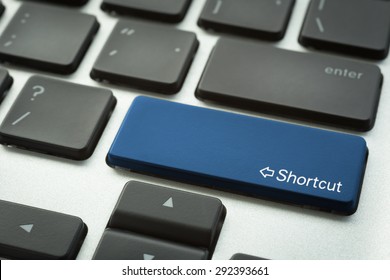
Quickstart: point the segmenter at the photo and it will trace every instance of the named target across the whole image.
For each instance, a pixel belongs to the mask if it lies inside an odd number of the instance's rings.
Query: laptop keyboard
[[[390,242],[387,218],[390,175],[387,161],[390,151],[387,129],[390,65],[387,57],[390,41],[390,2],[385,0],[241,0],[109,0],[29,1],[3,0],[0,6],[0,44],[0,169],[0,202],[1,210],[0,258],[21,259],[342,259],[390,259],[390,251],[383,245]]]

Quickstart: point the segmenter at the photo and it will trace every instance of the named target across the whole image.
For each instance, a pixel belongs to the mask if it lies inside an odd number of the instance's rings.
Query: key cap
[[[386,1],[358,0],[360,1],[350,0],[312,0],[310,5],[299,37],[299,41],[302,45],[319,49],[339,52],[347,54],[376,59],[382,59],[386,57],[389,51],[390,37],[390,2]]]
[[[1,226],[0,237],[0,253],[2,257],[13,259],[75,259],[84,240],[87,233],[87,227],[81,219],[77,217],[55,212],[0,200],[0,222]]]
[[[106,229],[95,253],[93,259],[98,260],[203,260],[207,259],[207,251],[200,249],[174,243],[165,241],[115,229]]]
[[[74,72],[80,63],[100,25],[94,16],[79,13],[74,11],[47,5],[27,3],[23,3],[14,16],[0,37],[0,60],[6,62],[55,73],[66,74]]]
[[[285,33],[295,0],[265,0],[261,1],[255,0],[243,0],[239,1],[233,0],[208,0],[198,21],[198,25],[203,28],[221,32],[229,33],[242,36],[254,37],[259,39],[278,40],[282,39]]]
[[[5,96],[7,91],[11,87],[13,83],[13,79],[9,74],[7,70],[3,69],[0,68],[0,103],[1,103]]]
[[[223,190],[280,201],[343,214],[353,214],[357,208],[368,154],[365,140],[360,137],[267,120],[144,97],[137,97],[130,108],[107,155],[107,163],[111,166],[204,186],[214,187]]]
[[[5,7],[2,2],[1,0],[0,3],[0,17],[2,15],[5,9]]]
[[[167,188],[135,181],[130,181],[125,187],[113,212],[107,227],[126,230],[163,239],[194,246],[207,248],[211,255],[214,250],[226,215],[226,210],[220,200],[214,198]]]
[[[117,24],[97,60],[91,72],[91,77],[96,80],[104,80],[109,82],[123,85],[138,89],[168,94],[172,94],[178,92],[181,88],[199,44],[195,34],[190,32],[181,31],[156,24],[121,20]]]
[[[239,253],[234,254],[231,258],[231,260],[268,260],[266,259],[255,256]]]
[[[157,0],[103,0],[101,7],[104,10],[108,12],[113,12],[119,14],[134,16],[155,20],[169,22],[180,22],[184,17],[191,3],[191,0],[163,0],[165,1]]]
[[[361,131],[368,131],[374,126],[382,85],[382,75],[378,66],[327,55],[302,53],[279,49],[253,42],[229,39],[221,39],[217,44],[210,58],[196,91],[197,98],[222,104],[260,112],[272,114]]]
[[[53,4],[60,4],[72,6],[81,6],[85,4],[89,0],[23,0],[26,1],[43,2]]]
[[[53,79],[38,76],[34,76],[29,79],[0,127],[0,143],[4,145],[10,145],[25,149],[77,160],[82,160],[90,157],[116,104],[116,100],[111,91],[104,89],[79,85]]]

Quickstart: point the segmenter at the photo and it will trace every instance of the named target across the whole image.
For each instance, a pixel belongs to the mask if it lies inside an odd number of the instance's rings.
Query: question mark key
[[[91,156],[116,104],[116,99],[110,90],[81,85],[50,78],[38,76],[32,76],[26,83],[0,127],[0,144],[11,146],[75,160],[84,160]]]

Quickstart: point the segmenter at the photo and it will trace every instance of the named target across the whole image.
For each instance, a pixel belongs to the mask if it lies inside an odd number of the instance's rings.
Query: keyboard
[[[329,259],[390,259],[390,252],[384,244],[390,243],[388,216],[390,139],[388,135],[390,62],[388,55],[390,40],[390,1],[384,0],[229,0],[105,0],[33,1],[2,0],[0,7],[0,134],[0,259],[209,259],[218,260],[239,259],[314,260]]]

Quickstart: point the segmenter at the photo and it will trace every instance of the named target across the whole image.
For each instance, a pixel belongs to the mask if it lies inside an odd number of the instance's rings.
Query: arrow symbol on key
[[[163,205],[163,206],[171,208],[173,208],[173,199],[171,196]]]
[[[143,255],[144,260],[152,260],[156,257],[154,255],[144,254]]]
[[[18,226],[28,233],[30,233],[32,230],[34,225],[32,224],[26,224],[24,225],[23,225]]]
[[[275,172],[274,170],[270,169],[270,167],[265,167],[267,168],[264,168],[259,171],[262,175],[265,178],[269,177],[273,177]]]

